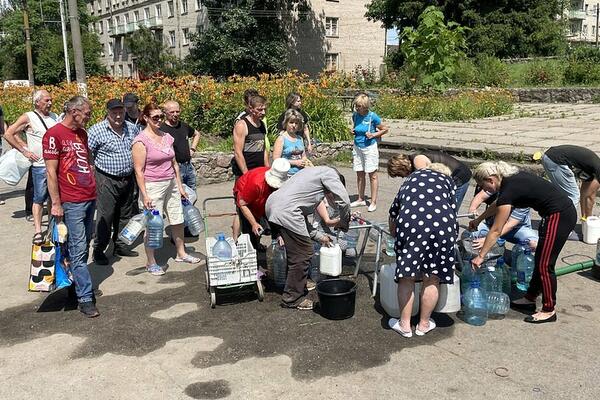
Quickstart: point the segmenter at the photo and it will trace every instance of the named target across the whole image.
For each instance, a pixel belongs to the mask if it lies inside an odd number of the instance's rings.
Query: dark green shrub
[[[564,72],[564,79],[565,83],[578,85],[583,84],[596,84],[600,83],[600,65],[593,61],[588,60],[586,61],[570,60],[567,65]]]
[[[561,64],[551,60],[546,61],[534,61],[526,66],[524,72],[524,82],[529,85],[536,86],[542,86],[559,85],[562,83],[563,71]]]
[[[487,55],[481,55],[476,58],[477,76],[477,81],[480,87],[489,86],[493,86],[497,87],[504,86],[509,82],[509,73],[508,66],[499,59],[495,57]]]
[[[456,86],[469,87],[478,85],[478,81],[477,77],[478,73],[477,69],[472,59],[466,58],[461,58],[458,62],[455,73],[453,78],[453,82]]]

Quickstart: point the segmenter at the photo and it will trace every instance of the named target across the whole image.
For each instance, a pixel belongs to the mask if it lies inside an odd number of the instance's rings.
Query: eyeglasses
[[[151,116],[150,119],[155,122],[158,122],[164,119],[164,115],[160,114],[162,115],[159,115]]]

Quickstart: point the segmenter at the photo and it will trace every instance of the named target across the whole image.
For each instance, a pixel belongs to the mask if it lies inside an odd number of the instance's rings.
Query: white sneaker
[[[399,319],[394,318],[390,318],[388,321],[388,326],[393,330],[402,336],[406,338],[409,338],[413,336],[413,333],[411,329],[407,332],[403,331],[400,326],[400,322]]]
[[[350,204],[351,207],[355,207],[366,206],[366,201],[364,200],[356,200]]]
[[[376,211],[377,207],[377,205],[373,203],[371,203],[368,207],[368,212],[372,212]]]

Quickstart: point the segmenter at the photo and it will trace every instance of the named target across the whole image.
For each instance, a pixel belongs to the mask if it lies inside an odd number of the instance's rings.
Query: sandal
[[[33,236],[32,240],[32,244],[40,246],[41,245],[44,243],[44,239],[42,233],[43,232],[36,232]]]
[[[198,263],[202,260],[200,258],[194,257],[190,255],[186,255],[183,257],[177,257],[175,258],[175,262],[182,263],[186,263],[193,264]]]

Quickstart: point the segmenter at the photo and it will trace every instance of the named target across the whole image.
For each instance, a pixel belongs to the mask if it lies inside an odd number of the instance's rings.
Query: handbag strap
[[[33,111],[33,113],[37,116],[47,132],[48,128],[43,119],[37,112],[38,111]]]

